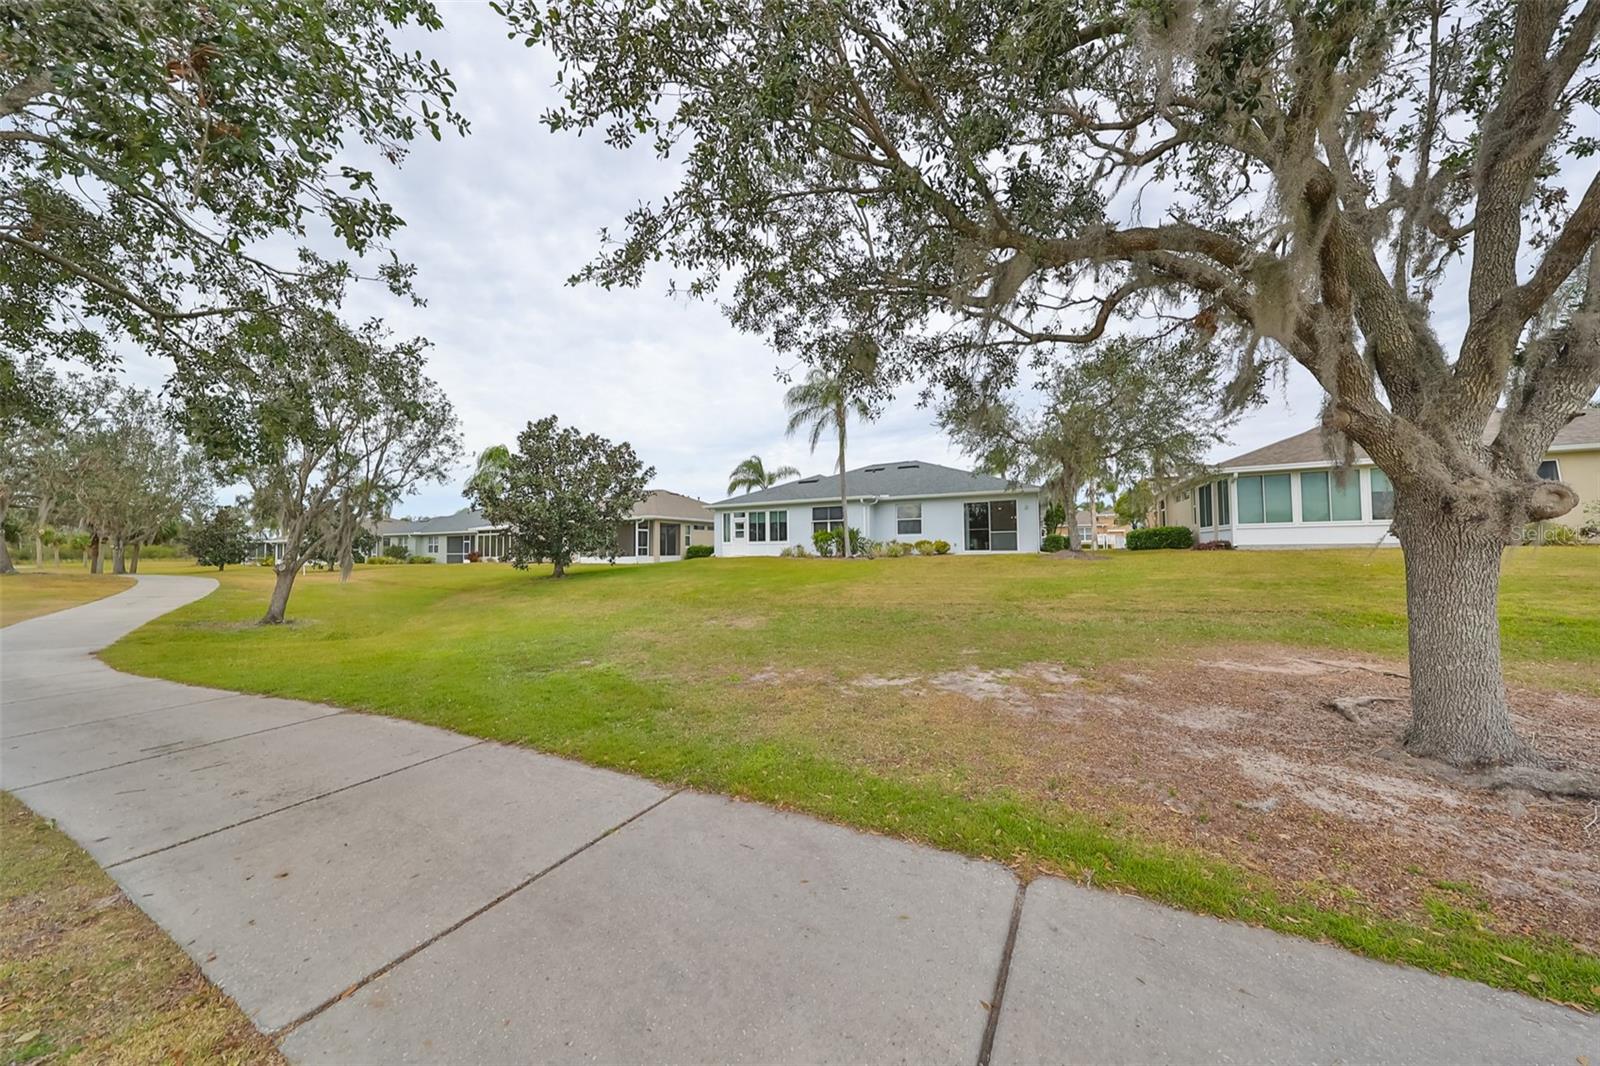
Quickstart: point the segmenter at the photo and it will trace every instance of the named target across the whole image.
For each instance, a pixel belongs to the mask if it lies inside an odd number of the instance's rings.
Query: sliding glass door
[[[974,502],[965,504],[966,551],[1018,551],[1018,509],[1016,499],[1000,500]]]

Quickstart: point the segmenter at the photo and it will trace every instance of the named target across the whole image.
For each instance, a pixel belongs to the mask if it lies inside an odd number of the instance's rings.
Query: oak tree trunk
[[[113,541],[113,574],[121,575],[126,573],[125,564],[125,552],[123,540],[120,535]]]
[[[13,574],[17,572],[7,544],[2,531],[0,533],[0,574]],[[8,506],[0,506],[0,526],[2,526],[8,511]],[[6,500],[9,501],[9,493]]]
[[[128,573],[137,574],[142,548],[142,542],[137,541],[133,544],[129,564]]]
[[[1482,524],[1458,521],[1424,491],[1397,487],[1394,530],[1403,548],[1406,583],[1412,718],[1403,743],[1411,753],[1463,767],[1501,766],[1530,758],[1532,753],[1513,728],[1501,664],[1497,603],[1503,541]]]
[[[284,623],[287,603],[298,571],[297,567],[289,566],[286,562],[276,570],[274,588],[267,612],[260,621],[265,626]]]
[[[92,574],[103,574],[103,540],[97,532],[92,538],[90,546],[89,566]]]
[[[352,546],[347,542],[341,551],[340,560],[340,583],[348,582],[353,572],[354,561]]]

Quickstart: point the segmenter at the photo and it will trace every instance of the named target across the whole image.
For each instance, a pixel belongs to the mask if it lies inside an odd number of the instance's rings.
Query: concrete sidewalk
[[[743,1062],[1536,1062],[1600,1064],[1600,1019],[1483,986],[1374,962],[1336,949],[1044,878],[1022,890],[1007,869],[749,804],[702,795],[397,720],[119,675],[88,654],[214,587],[208,578],[142,577],[130,591],[0,630],[0,784],[73,835],[296,1062],[738,1061]]]

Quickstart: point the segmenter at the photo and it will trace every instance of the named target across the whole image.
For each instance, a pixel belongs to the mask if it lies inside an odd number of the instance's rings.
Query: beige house
[[[1106,549],[1126,548],[1126,537],[1130,527],[1119,522],[1114,512],[1096,511],[1092,517],[1088,510],[1080,510],[1075,514],[1079,543],[1087,547]],[[1063,525],[1053,530],[1055,534],[1070,537],[1072,531],[1070,527]]]
[[[664,490],[649,490],[644,500],[634,508],[628,520],[618,524],[616,562],[627,563],[669,561],[681,559],[689,545],[714,545],[714,522],[712,513],[705,503],[695,498]]]
[[[1390,531],[1395,492],[1388,479],[1358,447],[1353,468],[1341,472],[1327,456],[1320,429],[1312,429],[1223,461],[1212,474],[1158,494],[1150,519],[1153,524],[1190,526],[1199,541],[1226,540],[1238,547],[1317,547],[1398,544]],[[1600,499],[1600,409],[1590,408],[1559,431],[1538,470],[1540,477],[1566,482],[1578,493],[1580,505],[1554,521],[1576,529],[1600,519],[1588,510]]]

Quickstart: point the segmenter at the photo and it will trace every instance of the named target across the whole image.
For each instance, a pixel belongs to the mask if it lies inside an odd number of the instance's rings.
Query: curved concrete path
[[[1043,878],[1023,891],[1006,869],[752,805],[685,791],[397,720],[121,675],[89,655],[137,626],[211,591],[210,579],[144,576],[126,593],[0,630],[0,784],[71,833],[296,1062],[999,1062],[1600,1062],[1600,1019],[1478,985],[1362,959],[1339,950]]]

